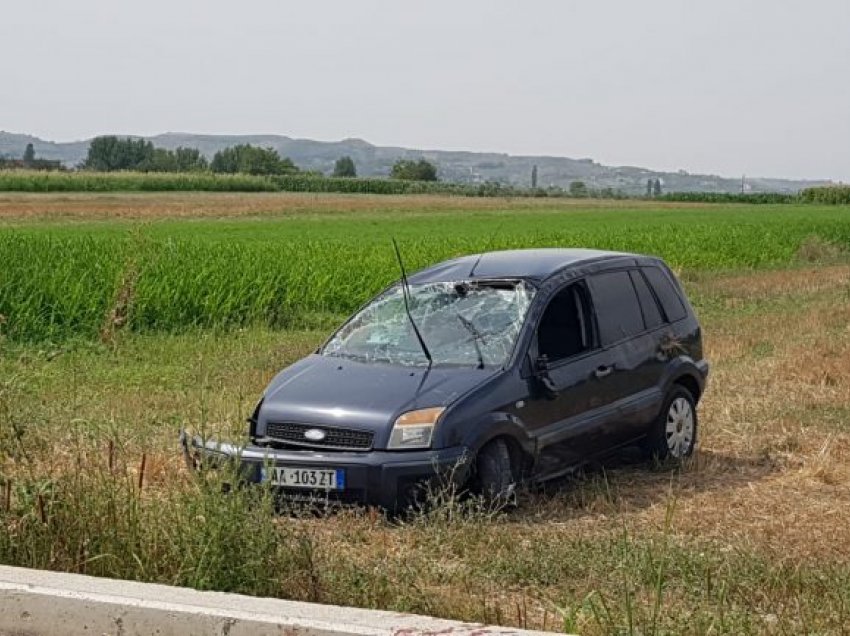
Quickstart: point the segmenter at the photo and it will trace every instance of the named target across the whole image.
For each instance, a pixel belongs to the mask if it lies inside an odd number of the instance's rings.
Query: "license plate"
[[[344,490],[344,470],[319,468],[304,468],[277,466],[262,467],[261,476],[263,482],[267,481],[274,485],[293,488],[328,490]]]

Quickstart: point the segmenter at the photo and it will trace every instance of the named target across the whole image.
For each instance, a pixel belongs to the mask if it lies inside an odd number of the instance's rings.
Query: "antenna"
[[[470,270],[469,275],[467,275],[471,278],[474,276],[474,272],[481,260],[484,254],[483,250],[478,256],[478,257]]]
[[[428,369],[433,365],[433,359],[410,311],[409,302],[409,284],[407,280],[406,272],[404,266],[396,240],[392,238],[394,249],[401,272],[404,305],[408,317],[415,334],[424,354],[428,360]]]

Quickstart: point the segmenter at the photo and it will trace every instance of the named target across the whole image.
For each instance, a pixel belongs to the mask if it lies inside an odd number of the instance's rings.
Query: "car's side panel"
[[[632,277],[635,267],[612,269],[588,278],[604,348],[612,353],[612,367],[610,389],[616,396],[617,401],[624,404],[640,404],[639,408],[620,409],[613,415],[614,421],[607,431],[608,447],[615,447],[628,443],[644,435],[647,424],[653,417],[646,414],[659,407],[663,396],[659,396],[658,386],[663,373],[664,361],[659,352],[663,326],[659,324],[652,329],[646,329],[645,313]]]
[[[545,369],[534,369],[539,352],[536,334],[545,311],[553,299],[570,286],[580,282],[581,277],[565,276],[551,280],[539,290],[535,305],[527,322],[529,337],[525,344],[525,373],[526,389],[521,408],[515,408],[514,414],[522,420],[535,441],[537,461],[535,471],[540,476],[562,473],[567,469],[586,462],[607,450],[616,411],[613,405],[620,397],[610,373],[614,369],[616,352],[600,348],[597,343],[596,324],[585,324],[590,350],[547,364]],[[585,303],[591,302],[583,282]],[[588,310],[587,320],[592,323],[592,311]]]
[[[612,368],[614,364],[613,351],[597,350],[575,358],[569,358],[559,365],[548,370],[548,375],[557,391],[557,395],[549,395],[539,390],[534,379],[529,382],[529,393],[522,415],[537,443],[540,473],[554,473],[563,467],[583,463],[605,451],[612,433],[613,417],[616,412],[612,405],[619,399],[612,375],[597,376],[598,371]]]
[[[619,409],[615,416],[617,422],[610,427],[609,443],[614,446],[625,444],[644,435],[646,427],[661,406],[663,395],[660,390],[660,384],[664,371],[664,363],[659,357],[658,352],[659,330],[631,337],[610,347],[613,354],[614,369],[611,376],[612,390],[616,393],[618,401],[624,405],[633,404],[633,407],[624,407]]]

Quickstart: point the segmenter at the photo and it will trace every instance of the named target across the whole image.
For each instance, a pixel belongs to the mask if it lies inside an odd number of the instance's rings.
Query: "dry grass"
[[[850,286],[850,267],[846,263],[836,265],[816,267],[807,266],[794,269],[788,269],[760,272],[757,276],[750,273],[735,275],[728,275],[720,278],[714,277],[704,282],[700,291],[717,295],[730,300],[732,304],[750,300],[754,297],[763,298],[778,298],[792,294],[799,295],[810,295],[825,291],[835,290]]]
[[[701,405],[701,445],[693,461],[674,473],[616,461],[584,478],[531,493],[517,512],[488,522],[481,512],[457,513],[454,521],[418,519],[400,527],[374,514],[343,513],[320,519],[280,517],[275,523],[293,543],[295,558],[281,579],[250,590],[312,600],[419,611],[466,619],[550,629],[575,629],[587,633],[644,633],[839,633],[850,621],[850,282],[850,267],[838,265],[707,277],[692,283],[694,297],[700,299],[708,356],[713,365],[709,389]],[[136,482],[142,453],[146,453],[145,496],[160,500],[193,484],[175,451],[174,432],[181,423],[204,422],[206,428],[233,433],[272,373],[311,349],[322,336],[251,330],[223,336],[128,336],[108,350],[94,345],[55,352],[6,347],[0,365],[5,387],[6,420],[30,427],[23,435],[44,477],[59,478],[80,465],[106,465],[108,439],[120,440],[115,469]],[[21,461],[7,458],[1,472],[21,480]]]
[[[779,307],[751,314],[719,316],[707,325],[708,357],[715,362],[710,389],[702,406],[703,429],[701,457],[724,457],[725,469],[708,459],[693,476],[694,484],[709,477],[732,486],[721,493],[708,489],[683,502],[685,525],[691,533],[739,541],[790,558],[815,558],[830,562],[850,560],[850,528],[844,519],[850,510],[850,314],[850,267],[840,266],[720,278],[709,285],[729,298],[757,300],[772,299]]]
[[[554,200],[527,198],[463,197],[440,195],[365,195],[290,193],[125,193],[105,194],[69,193],[57,194],[1,193],[0,198],[0,222],[47,220],[98,220],[113,219],[146,220],[173,218],[216,218],[291,215],[308,215],[393,212],[408,211],[414,213],[440,210],[459,211],[522,209],[542,211],[581,208],[629,209],[700,208],[710,204],[627,200],[575,199],[566,198]]]

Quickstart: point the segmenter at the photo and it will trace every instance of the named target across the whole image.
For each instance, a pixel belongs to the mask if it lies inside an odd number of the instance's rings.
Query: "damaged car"
[[[597,250],[552,248],[490,252],[445,261],[402,278],[362,307],[315,352],[281,371],[269,384],[249,420],[247,444],[183,438],[187,452],[202,459],[238,462],[245,480],[270,484],[284,495],[362,503],[399,511],[418,499],[424,487],[450,484],[495,500],[511,498],[520,482],[556,478],[629,445],[638,445],[651,457],[680,460],[692,454],[697,441],[697,405],[704,391],[709,367],[703,356],[700,325],[677,279],[660,258]]]

